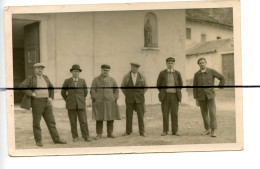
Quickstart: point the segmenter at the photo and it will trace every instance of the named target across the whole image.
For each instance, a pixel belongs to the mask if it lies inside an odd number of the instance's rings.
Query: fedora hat
[[[79,65],[75,64],[75,66],[74,64],[70,70],[70,72],[74,70],[79,70],[81,73],[82,70]]]

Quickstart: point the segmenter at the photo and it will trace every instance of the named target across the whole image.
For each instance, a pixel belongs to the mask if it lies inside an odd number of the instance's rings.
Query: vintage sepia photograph
[[[242,89],[235,86],[241,84],[240,13],[239,2],[233,1],[211,3],[205,2],[172,2],[150,3],[49,6],[11,7],[5,9],[6,63],[9,73],[7,77],[7,85],[14,89],[7,92],[9,155],[14,156],[61,155],[86,154],[143,153],[194,151],[237,150],[243,150]]]

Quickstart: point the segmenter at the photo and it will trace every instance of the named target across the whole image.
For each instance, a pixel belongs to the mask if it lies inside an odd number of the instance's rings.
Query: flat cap
[[[134,66],[140,67],[141,65],[135,62],[131,62],[130,64]]]
[[[170,57],[166,59],[166,62],[171,62],[169,61],[175,62],[175,59],[172,57]]]
[[[35,63],[34,65],[34,69],[36,67],[41,67],[45,68],[44,64],[40,63]]]
[[[101,69],[110,69],[110,66],[106,64],[103,64],[101,67]]]

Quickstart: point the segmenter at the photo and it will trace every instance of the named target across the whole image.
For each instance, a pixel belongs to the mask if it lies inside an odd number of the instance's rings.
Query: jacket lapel
[[[32,78],[32,82],[31,86],[32,84],[31,88],[36,88],[37,86],[37,79],[36,75],[33,75]]]

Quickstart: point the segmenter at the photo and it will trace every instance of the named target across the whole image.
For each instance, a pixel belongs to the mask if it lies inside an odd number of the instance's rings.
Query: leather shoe
[[[217,136],[216,131],[215,129],[211,131],[211,137],[216,137]]]
[[[75,139],[74,137],[72,141],[74,142],[77,142],[78,140],[77,136]]]
[[[67,144],[67,142],[63,140],[60,139],[60,140],[55,141],[55,144]]]
[[[83,140],[86,142],[91,142],[92,140],[88,137]]]
[[[36,142],[36,145],[40,147],[44,147],[43,146],[42,142]]]
[[[177,133],[172,133],[172,135],[180,136],[180,134],[176,132]]]
[[[169,133],[165,132],[164,132],[160,135],[163,136],[165,136]]]
[[[101,134],[96,134],[98,135],[94,138],[97,140],[101,139]]]
[[[200,134],[202,135],[209,135],[211,133],[210,129],[209,129],[205,130],[205,131]]]
[[[121,136],[125,136],[130,135],[130,133],[125,133]]]
[[[141,133],[140,136],[146,137],[145,133]]]
[[[108,134],[108,136],[106,137],[110,138],[114,138],[116,137],[112,134]]]

